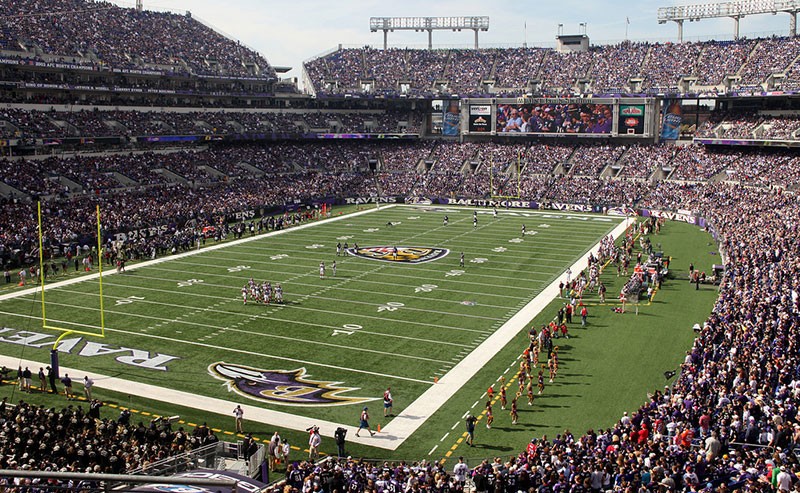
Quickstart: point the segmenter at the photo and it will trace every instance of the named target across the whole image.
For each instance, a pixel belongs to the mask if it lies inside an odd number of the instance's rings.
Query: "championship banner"
[[[469,105],[469,113],[468,132],[473,133],[480,133],[489,132],[492,130],[491,105]]]

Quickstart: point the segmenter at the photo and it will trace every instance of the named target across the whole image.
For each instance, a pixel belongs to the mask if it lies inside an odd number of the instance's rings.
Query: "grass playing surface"
[[[354,425],[363,401],[338,401],[292,407],[237,396],[207,368],[219,362],[263,370],[304,370],[306,379],[349,388],[336,396],[369,399],[375,422],[379,421],[382,391],[390,385],[395,395],[395,415],[452,368],[617,224],[618,218],[556,213],[521,213],[480,211],[477,228],[473,226],[473,209],[394,207],[269,236],[103,278],[106,339],[84,338],[61,356],[61,364],[145,383],[266,407],[307,417]],[[590,329],[571,328],[572,339],[562,341],[562,375],[530,409],[520,400],[520,424],[513,430],[505,412],[496,407],[496,427],[478,434],[479,456],[518,448],[534,433],[571,426],[608,425],[619,410],[641,404],[659,374],[680,361],[681,351],[661,349],[687,347],[692,334],[683,327],[678,338],[669,328],[667,311],[685,300],[681,313],[671,319],[680,324],[697,321],[707,312],[714,292],[705,289],[699,297],[680,284],[667,284],[651,306],[642,307],[639,317],[611,314],[607,307],[591,307]],[[459,437],[463,428],[452,428],[492,381],[511,368],[526,339],[524,334],[506,348],[435,415],[397,452],[403,457],[418,458],[441,446],[434,456],[443,455]],[[53,325],[95,332],[100,324],[97,280],[50,290],[46,293],[48,317]],[[432,262],[409,264],[335,255],[337,242],[358,243],[360,247],[432,247],[450,249],[449,254]],[[13,329],[43,333],[37,296],[0,301],[0,322]],[[242,304],[241,288],[249,278],[283,284],[285,305]],[[673,245],[663,240],[687,266],[694,252],[712,249],[698,230],[682,225],[668,226],[678,238]],[[162,354],[166,371],[142,368],[118,362],[121,347]],[[46,361],[52,338],[36,342],[40,347],[0,344],[4,354]],[[557,300],[536,321],[549,321],[557,309]],[[108,346],[86,350],[88,339]],[[319,262],[326,262],[326,278],[319,279]],[[616,280],[604,275],[613,298]],[[464,253],[465,267],[459,267],[460,252]],[[330,266],[337,260],[336,276]],[[472,409],[478,415],[483,403]],[[491,433],[495,440],[481,440]]]

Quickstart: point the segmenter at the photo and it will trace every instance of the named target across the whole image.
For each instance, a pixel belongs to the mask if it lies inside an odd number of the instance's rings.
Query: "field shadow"
[[[507,452],[513,450],[513,447],[509,446],[493,445],[486,444],[476,443],[474,448],[479,448],[489,450],[493,450]]]

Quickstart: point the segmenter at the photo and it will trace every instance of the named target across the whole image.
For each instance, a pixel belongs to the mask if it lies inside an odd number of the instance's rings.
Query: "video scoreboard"
[[[465,136],[484,135],[513,138],[526,137],[545,137],[614,138],[618,137],[652,139],[658,132],[659,115],[657,98],[500,98],[492,99],[483,98],[479,99],[465,99],[461,101],[462,132]]]

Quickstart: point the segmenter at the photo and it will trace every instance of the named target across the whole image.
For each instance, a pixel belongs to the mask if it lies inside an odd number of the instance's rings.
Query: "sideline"
[[[245,413],[245,420],[305,432],[310,425],[319,426],[321,434],[327,437],[333,437],[337,427],[347,428],[349,442],[393,451],[397,449],[494,357],[498,348],[504,347],[533,319],[554,300],[558,292],[559,276],[461,361],[416,399],[375,436],[355,437],[356,426],[299,416],[285,412],[266,409],[237,401],[207,397],[181,391],[65,367],[60,368],[63,373],[72,373],[77,394],[84,375],[88,376],[95,381],[95,387],[125,393],[134,394],[159,401],[222,415],[230,415],[236,405],[241,405]],[[163,262],[253,241],[275,235],[310,227],[329,221],[336,221],[366,214],[386,208],[401,207],[397,204],[387,204],[379,208],[369,209],[285,229],[140,263],[130,267],[131,269],[153,265]],[[0,355],[0,364],[13,368],[20,365],[35,369],[44,365],[40,362]],[[587,250],[570,268],[573,272],[579,272],[588,260],[589,254],[594,252],[601,246],[599,242]],[[97,278],[99,274],[86,276],[46,285],[44,289],[59,287]],[[610,233],[615,239],[624,234],[628,224],[627,219],[620,222]],[[42,289],[38,287],[0,297],[6,299],[33,293]]]

